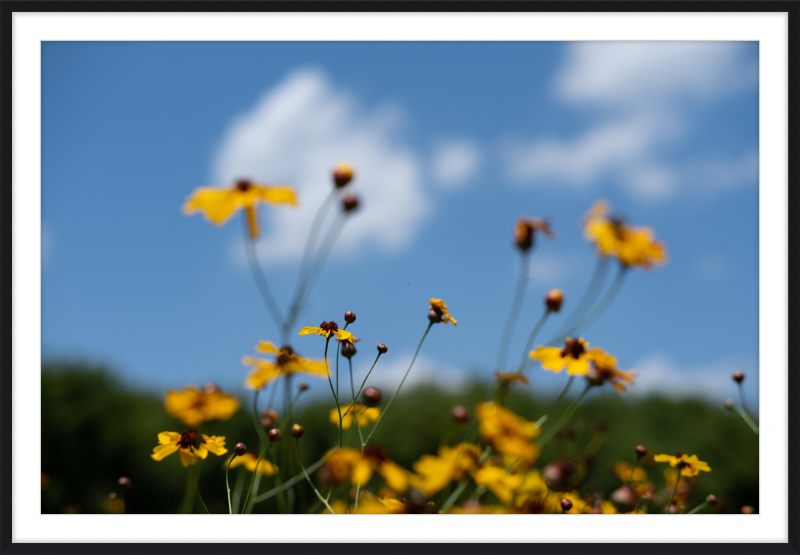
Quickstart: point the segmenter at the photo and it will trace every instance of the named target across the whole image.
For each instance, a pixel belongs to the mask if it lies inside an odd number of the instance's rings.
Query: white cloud
[[[754,183],[757,178],[757,154],[749,153],[741,160],[723,160],[670,164],[661,163],[659,156],[665,149],[687,137],[691,130],[691,106],[712,101],[757,84],[758,70],[756,63],[743,57],[744,45],[732,42],[582,42],[569,45],[565,65],[553,81],[553,91],[557,100],[575,107],[592,109],[600,114],[599,121],[571,138],[546,137],[526,142],[507,143],[503,150],[508,177],[518,183],[587,189],[597,185],[601,179],[614,179],[632,196],[641,200],[660,200],[672,196],[682,188],[703,192],[719,192]]]
[[[296,187],[301,207],[294,209],[281,206],[262,209],[264,236],[258,247],[264,260],[283,261],[296,259],[301,255],[311,222],[318,208],[331,189],[331,169],[341,161],[347,161],[355,168],[356,176],[349,188],[361,196],[361,207],[350,219],[339,242],[340,251],[352,252],[368,247],[391,251],[402,249],[410,243],[432,210],[430,200],[423,191],[419,156],[399,138],[403,120],[396,109],[385,107],[368,112],[350,95],[335,88],[319,70],[307,69],[293,72],[274,88],[266,92],[253,108],[232,122],[218,150],[214,171],[215,181],[223,185],[243,176],[267,183],[286,183]]]
[[[457,188],[466,184],[470,178],[474,176],[482,162],[482,155],[478,146],[470,141],[460,140],[440,143],[434,150],[432,164],[432,172],[435,182],[444,188]]]
[[[457,393],[463,390],[467,386],[471,379],[468,372],[422,356],[418,356],[403,386],[403,391],[421,384],[433,384],[448,392]],[[380,387],[388,397],[396,390],[407,370],[412,359],[412,353],[400,354],[389,362],[379,361],[369,379],[368,383]],[[363,379],[369,369],[370,364],[358,369],[358,374]]]

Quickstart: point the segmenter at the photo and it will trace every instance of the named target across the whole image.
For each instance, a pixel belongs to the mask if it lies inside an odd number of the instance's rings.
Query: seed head
[[[234,453],[238,456],[242,456],[246,454],[247,452],[247,448],[245,444],[241,442],[240,442],[235,445],[234,449]]]
[[[736,382],[741,384],[744,379],[744,373],[741,371],[736,371],[732,374],[732,379]]]
[[[297,439],[299,439],[303,435],[305,430],[303,426],[298,424],[294,424],[291,428],[290,431],[291,435]]]
[[[351,311],[347,311],[344,316],[344,320],[349,324],[351,324],[356,321],[356,315]]]
[[[372,387],[367,387],[363,392],[363,398],[366,405],[372,407],[377,406],[380,402],[382,398],[382,393],[378,388]]]
[[[381,354],[385,354],[388,350],[388,348],[383,344],[378,344],[377,347],[378,352]]]
[[[456,424],[462,425],[469,421],[470,417],[470,414],[467,408],[461,405],[457,405],[452,408],[451,414]]]
[[[269,431],[268,435],[270,443],[271,442],[278,442],[282,440],[282,434],[279,429],[275,428],[274,428]]]
[[[353,179],[354,173],[352,167],[348,164],[344,163],[340,163],[333,171],[333,177],[336,188],[341,188],[345,186]]]
[[[561,502],[562,512],[567,512],[571,510],[573,506],[573,503],[568,499],[562,499]]]
[[[563,293],[558,289],[553,289],[546,294],[545,298],[545,302],[547,309],[551,312],[558,313],[562,305],[563,301]]]

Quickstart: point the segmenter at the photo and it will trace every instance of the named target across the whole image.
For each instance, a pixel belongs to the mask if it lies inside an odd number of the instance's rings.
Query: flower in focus
[[[244,365],[254,367],[245,380],[245,386],[249,389],[260,389],[268,383],[281,375],[287,375],[295,373],[307,373],[324,377],[328,375],[324,362],[308,360],[296,355],[290,346],[285,346],[279,349],[269,341],[260,341],[256,348],[258,352],[276,355],[276,359],[274,362],[261,358],[249,356],[243,357],[242,361]]]
[[[589,362],[607,357],[617,362],[600,348],[587,350],[589,344],[581,338],[576,339],[566,338],[564,348],[552,347],[539,347],[534,351],[530,352],[530,357],[534,360],[539,360],[544,369],[559,373],[565,366],[569,375],[585,375],[589,370]]]
[[[712,471],[706,462],[700,461],[696,455],[689,456],[679,452],[673,456],[664,454],[654,456],[654,462],[668,462],[671,467],[680,469],[680,476],[692,477],[698,475],[700,471],[708,472]]]
[[[151,456],[152,460],[160,461],[176,451],[180,451],[180,460],[184,467],[196,464],[199,459],[206,459],[208,452],[220,456],[226,453],[224,436],[209,436],[198,433],[196,429],[190,428],[181,433],[173,432],[163,432],[158,434],[159,445],[154,448]]]
[[[376,470],[384,479],[389,487],[398,492],[407,490],[409,484],[410,472],[404,469],[389,459],[388,452],[383,448],[372,445],[367,445],[362,452],[358,450],[349,448],[343,448],[330,452],[326,458],[326,465],[330,471],[331,476],[335,482],[341,483],[349,479],[353,485],[365,486],[369,481]]]
[[[341,422],[343,430],[349,429],[354,419],[357,419],[359,427],[366,427],[370,421],[374,422],[378,420],[380,416],[380,408],[376,407],[368,407],[356,402],[346,415],[344,413],[348,408],[341,407],[344,415]],[[329,421],[339,427],[339,409],[335,408],[330,411],[329,416]]]
[[[636,375],[635,371],[624,372],[616,368],[616,359],[608,354],[604,356],[599,356],[593,360],[593,366],[587,374],[587,379],[594,385],[601,385],[605,382],[609,383],[621,392],[626,392],[626,384],[629,385],[633,384],[633,379]]]
[[[230,468],[234,468],[239,466],[244,465],[248,471],[253,472],[256,470],[256,464],[258,461],[258,473],[267,476],[272,476],[278,472],[278,467],[274,465],[263,457],[259,463],[258,458],[254,453],[247,453],[243,455],[231,458],[226,461],[226,466],[230,461]]]
[[[535,232],[540,231],[549,239],[553,239],[555,235],[550,228],[549,222],[543,219],[537,218],[520,217],[515,224],[514,233],[514,240],[517,247],[524,252],[529,250],[535,244]]]
[[[259,228],[256,207],[259,202],[275,204],[286,204],[297,205],[295,193],[292,188],[285,186],[269,186],[259,185],[246,180],[240,180],[231,188],[217,188],[203,187],[195,189],[184,205],[183,212],[188,215],[201,211],[205,213],[207,219],[217,225],[222,225],[238,210],[245,208],[249,227],[250,237],[254,240],[259,237]]]
[[[667,260],[664,245],[653,238],[652,230],[648,228],[627,226],[621,218],[606,218],[610,205],[605,201],[598,201],[590,209],[584,217],[584,233],[587,239],[596,244],[598,251],[603,255],[617,257],[624,266],[640,266],[650,269],[655,263],[664,264]]]
[[[339,330],[337,322],[331,321],[329,322],[324,322],[318,327],[304,327],[297,333],[300,335],[316,334],[328,338],[335,336],[339,340],[357,341],[350,332],[343,330]]]
[[[535,423],[527,421],[508,410],[493,403],[480,403],[475,410],[475,414],[480,422],[479,430],[481,435],[495,448],[501,453],[518,458],[527,464],[533,463],[539,455],[539,448],[530,441],[539,436],[540,430]]]
[[[225,421],[229,420],[240,407],[240,403],[238,399],[221,391],[217,388],[207,388],[200,390],[192,386],[188,386],[183,390],[171,390],[167,391],[164,403],[166,412],[172,417],[178,419],[186,426],[193,427],[200,425],[201,423],[217,419]]]
[[[454,326],[457,325],[457,321],[449,314],[447,307],[444,301],[439,299],[430,299],[430,310],[436,314],[440,318],[442,323],[452,322]]]
[[[453,480],[461,480],[465,474],[475,471],[478,467],[478,461],[481,455],[481,450],[477,445],[466,443],[460,443],[454,447],[446,446],[439,447],[438,456],[430,455],[424,455],[412,466],[416,474],[411,477],[411,484],[422,491],[425,495],[429,497],[445,488]]]

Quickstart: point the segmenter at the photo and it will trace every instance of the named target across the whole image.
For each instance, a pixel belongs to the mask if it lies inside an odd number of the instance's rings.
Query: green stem
[[[742,408],[745,412],[749,414],[745,400],[743,388],[741,381],[737,383]]]
[[[193,465],[194,473],[193,471],[194,477],[193,481],[197,496],[201,503],[206,513],[211,514],[207,507],[200,493],[198,484],[199,472],[197,468],[197,465]]]
[[[241,500],[241,495],[242,489],[244,485],[245,468],[242,467],[236,474],[236,479],[234,487],[232,499],[232,504],[234,509],[238,514],[239,504]]]
[[[305,467],[302,462],[300,455],[299,446],[299,438],[295,443],[296,445],[297,457],[303,473],[303,475],[315,493],[317,497],[325,506],[332,514],[336,514],[328,503],[327,499],[322,496],[311,480],[307,472]]]
[[[236,458],[237,454],[234,453],[233,457],[228,461],[226,468],[226,482],[227,496],[229,508],[229,514],[233,514],[232,510],[231,497],[231,489],[229,483],[229,469],[232,462]]]
[[[255,497],[252,502],[253,505],[273,497],[289,487],[290,487],[303,480],[303,474],[300,473],[288,480],[284,481],[282,485],[267,491]],[[316,470],[326,462],[327,454],[317,461],[306,470],[312,472]]]
[[[755,434],[759,434],[759,428],[744,409],[737,406],[733,406],[737,412],[748,425]]]
[[[686,514],[695,514],[699,512],[707,506],[710,504],[707,500],[702,503],[693,509],[689,512]]]
[[[598,258],[592,277],[588,286],[581,299],[576,306],[559,331],[547,344],[552,344],[561,342],[575,322],[576,318],[580,319],[591,305],[598,292],[598,288],[602,285],[608,265],[608,257],[600,255]]]
[[[583,318],[576,323],[569,331],[567,337],[573,337],[586,329],[601,315],[615,298],[621,287],[628,272],[629,267],[621,264],[619,270],[615,279],[603,297],[591,311]]]
[[[464,478],[459,484],[458,486],[448,498],[442,506],[442,513],[445,513],[457,500],[468,484],[467,478]]]
[[[246,495],[241,514],[245,514],[244,513],[247,507],[251,495],[256,474],[258,474],[258,468],[260,463],[262,459],[265,455],[269,447],[269,442],[266,447],[262,450],[257,460],[253,473],[247,495]]]
[[[574,376],[571,375],[566,383],[564,388],[555,401],[548,410],[536,423],[537,426],[541,426],[549,417],[550,414],[554,413],[557,408],[564,397],[569,390],[574,380]]]
[[[498,352],[495,369],[498,371],[503,371],[508,350],[512,334],[518,319],[524,295],[529,263],[528,252],[523,252],[520,256],[520,263],[516,287],[510,311],[505,325]]]
[[[390,399],[385,408],[381,413],[378,420],[373,427],[368,436],[362,445],[362,447],[367,444],[378,427],[402,387],[414,364],[422,345],[430,330],[433,324],[432,320],[428,326],[420,341],[410,364],[400,384]]]
[[[260,420],[257,405],[258,407],[258,399],[260,390],[256,389],[254,393],[254,398],[252,408],[253,409],[254,421],[257,433],[261,442],[261,445],[265,445],[268,441],[267,437]]]
[[[349,365],[349,369],[351,388],[351,393],[354,399],[353,404],[354,404],[356,398],[354,386],[352,364],[352,359],[350,358],[348,359]],[[360,424],[359,425],[357,412],[356,412],[353,419],[359,434],[361,445],[364,445],[364,440],[363,435]],[[356,504],[358,500],[358,497],[356,497]],[[340,424],[341,426],[341,419]],[[357,493],[358,496],[358,490]]]
[[[580,403],[591,387],[588,383],[583,391],[579,396],[570,406],[561,417],[545,434],[538,442],[540,448],[550,441],[561,428],[566,424],[576,411]]]
[[[550,309],[546,310],[532,330],[525,347],[517,372],[518,374],[522,374],[524,371],[530,358],[529,352],[536,337],[546,321],[551,312]]]
[[[677,488],[678,485],[682,477],[682,476],[679,471],[679,475],[677,479],[669,502],[667,505],[665,512],[669,515],[670,508],[672,505],[673,501]]]
[[[250,239],[247,219],[246,214],[243,219],[244,225],[245,241],[248,261],[255,281],[260,294],[277,328],[280,329],[284,326],[284,321],[279,308],[272,294],[260,265],[255,247],[254,241]]]
[[[354,407],[355,401],[361,393],[365,385],[368,378],[375,366],[382,353],[379,352],[372,366],[363,381],[358,391],[354,396],[354,398],[350,405],[343,415],[343,417],[347,415],[352,408]]]
[[[630,477],[629,476],[628,482],[632,482],[633,481],[634,473],[636,466],[639,461],[639,458],[637,457],[632,466]]]

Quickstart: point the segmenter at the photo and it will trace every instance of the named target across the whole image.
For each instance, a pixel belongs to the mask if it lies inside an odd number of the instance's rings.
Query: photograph
[[[41,42],[41,513],[59,515],[286,515],[550,515],[759,515],[759,423],[760,377],[759,353],[759,54],[759,41],[136,41],[54,40]]]

